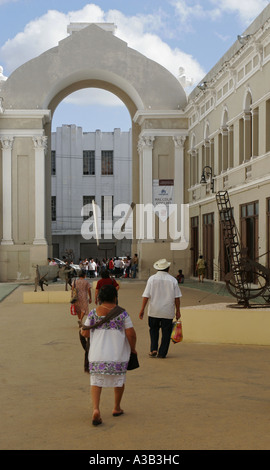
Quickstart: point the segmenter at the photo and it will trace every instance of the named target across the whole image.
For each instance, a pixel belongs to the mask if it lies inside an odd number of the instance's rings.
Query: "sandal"
[[[156,357],[157,355],[157,351],[153,351],[149,353],[149,357]]]
[[[93,426],[97,426],[101,424],[102,424],[102,420],[99,414],[95,412],[93,415],[92,420],[92,424]]]
[[[93,426],[97,426],[101,424],[102,424],[102,422],[101,418],[99,419],[94,419],[92,420],[92,424]]]

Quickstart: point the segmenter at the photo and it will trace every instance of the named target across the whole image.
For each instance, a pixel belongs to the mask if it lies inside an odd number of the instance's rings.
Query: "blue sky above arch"
[[[269,3],[269,0],[247,0],[240,2],[233,0],[101,0],[90,2],[82,0],[49,0],[45,2],[37,0],[0,0],[0,16],[1,20],[0,37],[0,64],[4,69],[4,75],[8,76],[18,66],[48,49],[57,45],[60,40],[67,36],[66,27],[71,22],[113,22],[117,25],[116,35],[127,42],[129,46],[160,63],[178,77],[181,66],[189,82],[192,81],[194,87],[230,47],[236,39]],[[127,130],[131,125],[129,114],[121,102],[109,93],[97,93],[93,91],[87,97],[79,93],[69,97],[59,105],[55,113],[53,122],[54,126],[69,123],[83,125],[84,130],[112,130],[115,126]],[[189,87],[185,90],[188,94],[193,87]],[[75,122],[65,122],[71,118]]]

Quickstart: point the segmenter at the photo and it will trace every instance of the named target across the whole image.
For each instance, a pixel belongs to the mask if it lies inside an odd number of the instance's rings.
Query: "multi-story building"
[[[189,98],[186,114],[189,120],[189,140],[186,158],[189,170],[189,178],[186,182],[186,198],[190,205],[191,252],[190,259],[191,264],[190,271],[191,275],[195,275],[195,266],[198,255],[203,254],[207,261],[207,279],[223,280],[229,268],[225,252],[223,237],[216,200],[216,192],[227,190],[242,245],[247,248],[249,257],[270,268],[270,84],[270,4],[237,40],[234,44],[205,77],[200,85],[194,89]],[[206,178],[207,184],[201,184],[203,174]]]
[[[112,132],[102,132],[98,129],[94,132],[83,132],[82,128],[75,125],[64,125],[52,133],[51,198],[53,256],[60,258],[69,250],[73,251],[75,260],[92,257],[101,259],[105,257],[130,255],[131,245],[131,238],[126,237],[121,240],[110,236],[107,229],[115,218],[113,214],[113,207],[123,203],[131,205],[132,183],[131,133],[116,129]],[[98,236],[88,236],[95,225],[90,221],[94,219],[92,203],[95,200],[96,213],[100,223],[100,232]]]

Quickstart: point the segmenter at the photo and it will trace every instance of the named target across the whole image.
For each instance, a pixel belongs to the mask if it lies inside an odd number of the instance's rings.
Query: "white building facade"
[[[122,132],[119,128],[111,132],[102,132],[98,129],[94,132],[83,132],[82,128],[75,125],[64,125],[52,133],[51,150],[51,213],[53,256],[61,258],[72,249],[74,261],[86,258],[98,258],[131,255],[131,235],[118,240],[108,228],[114,224],[113,207],[124,203],[131,205],[132,201],[132,169],[131,132]],[[94,217],[92,203],[94,199],[95,206],[100,228],[100,233],[96,234],[95,227],[92,222]]]
[[[265,9],[236,41],[227,52],[204,78],[200,86],[196,87],[191,94],[185,111],[189,121],[189,134],[186,161],[190,174],[186,182],[186,196],[190,206],[190,275],[196,275],[196,262],[199,255],[203,255],[207,262],[207,278],[216,281],[224,281],[225,277],[230,271],[230,266],[227,258],[216,198],[218,192],[227,191],[241,242],[241,247],[246,249],[248,257],[253,261],[269,268],[270,264],[270,4]],[[202,175],[206,176],[206,184],[202,184]],[[255,274],[252,281],[257,282]]]

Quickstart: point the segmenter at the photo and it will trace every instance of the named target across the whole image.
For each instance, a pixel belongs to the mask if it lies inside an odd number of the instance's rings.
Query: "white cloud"
[[[7,3],[13,3],[18,1],[20,0],[0,0],[0,6]]]
[[[215,20],[220,16],[221,12],[219,8],[206,9],[200,2],[200,1],[193,3],[193,5],[188,5],[186,0],[171,0],[170,3],[175,8],[175,12],[181,25],[182,29],[188,31],[193,30],[192,21],[193,18],[198,19],[208,19]]]
[[[192,29],[191,19],[195,18],[216,20],[217,18],[221,18],[224,13],[237,15],[240,21],[245,25],[250,24],[261,11],[269,4],[269,0],[244,0],[240,1],[232,0],[210,0],[214,8],[209,8],[205,7],[205,3],[200,0],[194,1],[192,5],[188,4],[187,0],[171,0],[171,3],[174,7],[182,26],[186,28],[186,30]]]
[[[120,106],[124,106],[123,102],[115,95],[105,90],[98,89],[92,88],[94,89],[87,89],[79,90],[73,93],[67,97],[64,101],[71,104],[82,106],[96,105],[113,107]]]
[[[185,53],[177,48],[172,48],[159,37],[157,32],[162,26],[163,21],[162,12],[158,10],[155,14],[149,15],[136,15],[128,17],[116,10],[110,10],[106,13],[98,6],[94,4],[87,4],[84,8],[64,14],[56,10],[50,10],[42,16],[28,23],[22,32],[18,33],[15,37],[8,40],[0,49],[0,63],[5,64],[5,75],[9,74],[20,65],[53,47],[57,46],[58,42],[67,36],[67,25],[71,22],[113,22],[117,25],[116,36],[128,43],[128,46],[140,52],[149,58],[156,61],[165,67],[177,77],[179,67],[183,67],[188,77],[193,78],[196,83],[203,77],[205,73],[199,64],[192,56]]]
[[[267,0],[246,0],[242,1],[228,0],[212,0],[212,4],[216,4],[221,13],[225,13],[236,14],[239,16],[241,22],[246,25],[250,24],[261,12],[270,2]]]
[[[66,31],[67,23],[66,15],[55,10],[51,10],[39,18],[28,23],[22,32],[18,33],[14,38],[8,40],[0,49],[0,56],[7,66],[5,71],[9,73],[24,63],[58,44],[59,40],[63,39],[67,35]]]

